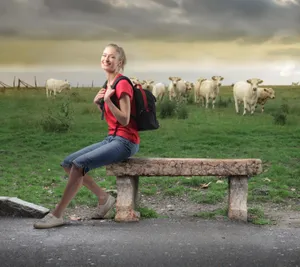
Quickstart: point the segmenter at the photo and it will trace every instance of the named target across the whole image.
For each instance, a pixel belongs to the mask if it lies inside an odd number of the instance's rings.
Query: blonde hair
[[[119,59],[121,62],[121,66],[120,68],[123,72],[124,70],[124,66],[126,65],[127,61],[126,55],[124,49],[116,44],[112,43],[110,44],[108,44],[107,47],[111,47],[115,48],[116,51],[119,55]]]

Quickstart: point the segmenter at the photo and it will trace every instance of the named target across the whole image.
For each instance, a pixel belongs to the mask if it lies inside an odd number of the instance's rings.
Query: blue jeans
[[[127,139],[119,136],[115,136],[109,135],[101,142],[96,143],[79,150],[79,151],[73,153],[66,157],[61,164],[62,168],[63,167],[71,168],[73,164],[77,167],[83,169],[83,176],[89,171],[93,169],[97,168],[114,163],[122,161],[132,156],[139,151],[139,144],[135,144],[131,142]]]

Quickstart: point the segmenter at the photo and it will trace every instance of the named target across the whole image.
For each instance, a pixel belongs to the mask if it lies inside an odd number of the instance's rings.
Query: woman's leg
[[[61,165],[68,174],[69,176],[73,164],[73,160],[100,147],[104,145],[109,143],[112,137],[108,136],[102,141],[91,145],[81,149],[69,155],[62,161]],[[108,197],[108,194],[97,185],[93,179],[89,175],[85,174],[83,178],[83,180],[82,184],[85,186],[97,196],[98,200],[98,201],[100,205],[105,203]],[[85,172],[89,171],[85,168]]]
[[[117,162],[121,161],[131,156],[138,151],[138,145],[136,145],[123,138],[117,137],[109,137],[106,142],[102,144],[96,148],[90,149],[93,145],[89,147],[90,152],[82,153],[84,149],[80,151],[82,155],[72,160],[72,165],[70,172],[69,179],[61,200],[56,207],[52,214],[48,215],[39,222],[35,224],[35,228],[48,228],[64,224],[63,223],[62,216],[64,211],[75,196],[80,188],[83,184],[84,177],[89,170]],[[94,186],[93,182],[87,179],[87,184]],[[68,162],[65,161],[61,165],[65,168]],[[103,211],[103,207],[101,207],[101,214]],[[109,201],[112,203],[113,201]]]
[[[58,218],[61,217],[65,209],[83,184],[84,176],[86,175],[84,170],[89,170],[97,168],[117,162],[121,161],[127,158],[133,154],[136,150],[136,145],[123,138],[117,136],[115,137],[110,137],[109,142],[104,144],[93,150],[80,156],[73,160],[68,182],[62,198],[61,200],[53,212],[53,215]],[[92,181],[87,180],[89,185],[92,185],[93,190],[96,190],[96,193],[99,193],[98,189]],[[100,192],[100,197],[104,195]]]
[[[83,170],[73,165],[71,169],[68,181],[62,197],[60,201],[52,213],[55,217],[59,218],[63,216],[62,215],[64,211],[71,201],[75,196],[79,190],[83,183],[83,178],[82,174]]]
[[[83,148],[69,155],[62,161],[60,165],[64,168],[68,168],[71,169],[74,160],[79,157],[96,149],[97,149],[102,146],[109,143],[111,137],[107,136],[103,141],[96,143],[93,144]]]
[[[86,175],[82,176],[82,169],[78,169],[75,165],[71,169],[67,168],[64,168],[69,175],[69,179],[62,198],[60,202],[57,205],[53,212],[48,214],[42,219],[34,224],[34,227],[37,228],[44,229],[59,226],[64,224],[64,221],[62,217],[62,213],[69,204],[72,199],[76,194],[82,185],[84,185],[94,193],[98,198],[98,205],[102,205],[103,215],[99,217],[103,218],[106,213],[110,210],[114,203],[115,199],[109,195],[96,184],[94,180],[90,176]],[[100,213],[98,211],[97,215]]]
[[[97,196],[98,200],[98,204],[101,205],[105,204],[107,200],[108,196],[108,194],[94,181],[92,177],[87,174],[86,173],[83,177],[83,185],[86,187]],[[72,169],[64,167],[64,169],[68,175],[70,174],[70,170]]]

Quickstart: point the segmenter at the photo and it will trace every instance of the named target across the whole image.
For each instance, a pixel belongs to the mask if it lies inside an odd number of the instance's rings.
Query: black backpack
[[[126,80],[129,82],[133,89],[134,98],[136,110],[136,115],[131,114],[131,116],[136,122],[138,131],[154,130],[159,128],[159,123],[156,116],[156,99],[154,95],[148,90],[143,89],[140,85],[133,85],[131,81],[128,77],[124,76],[119,76],[114,82],[111,87],[115,89],[118,82],[122,80]],[[104,117],[104,101],[100,105],[102,112],[102,121]],[[116,96],[115,93],[111,98],[113,103],[117,106]],[[103,88],[107,88],[107,81],[103,84]],[[115,131],[116,134],[117,127]]]

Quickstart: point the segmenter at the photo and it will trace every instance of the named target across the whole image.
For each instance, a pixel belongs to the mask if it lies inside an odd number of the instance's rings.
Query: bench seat
[[[138,221],[140,217],[139,213],[135,211],[138,192],[139,177],[164,176],[168,177],[189,176],[222,176],[228,178],[228,218],[235,220],[247,221],[247,208],[248,186],[248,179],[262,172],[262,161],[259,159],[245,158],[247,159],[229,159],[185,158],[136,158],[132,157],[122,162],[113,164],[106,166],[106,173],[110,176],[116,176],[117,188],[117,199],[115,220],[124,222],[133,221]]]

